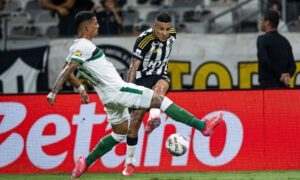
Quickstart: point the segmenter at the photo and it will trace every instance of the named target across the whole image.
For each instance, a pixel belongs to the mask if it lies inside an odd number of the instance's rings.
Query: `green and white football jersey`
[[[65,61],[70,62],[71,60],[79,62],[78,70],[83,74],[83,76],[93,84],[101,99],[103,103],[106,103],[108,99],[112,98],[117,91],[127,84],[122,79],[111,62],[108,59],[102,51],[94,44],[91,41],[84,38],[74,40],[74,44],[70,47],[68,56]]]

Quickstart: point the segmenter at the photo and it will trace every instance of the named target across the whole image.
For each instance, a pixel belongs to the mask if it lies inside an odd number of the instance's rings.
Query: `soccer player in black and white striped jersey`
[[[132,63],[130,65],[127,82],[133,82],[138,85],[144,86],[154,90],[157,93],[161,95],[165,95],[169,89],[170,79],[167,74],[167,70],[169,58],[172,48],[172,46],[176,38],[176,32],[171,23],[171,19],[169,15],[165,13],[161,13],[156,16],[153,27],[141,33],[141,35],[137,38],[132,55]],[[138,140],[138,132],[144,117],[146,110],[139,110],[133,109],[131,112],[131,120],[129,130],[127,137],[127,150],[126,167],[122,173],[125,176],[131,176],[134,170],[134,166],[136,161],[134,157],[135,152]],[[160,116],[161,110],[157,108],[151,108],[149,118],[146,125],[145,132],[149,134],[157,127],[160,125]]]

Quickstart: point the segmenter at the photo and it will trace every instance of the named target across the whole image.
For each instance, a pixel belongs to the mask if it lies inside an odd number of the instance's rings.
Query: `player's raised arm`
[[[131,82],[130,83],[134,82],[134,81],[136,77],[136,73],[141,63],[141,61],[133,57],[132,57],[131,61],[132,60],[131,64],[129,68],[127,80],[127,82]]]
[[[56,97],[63,84],[64,84],[67,79],[69,79],[70,76],[73,71],[77,68],[80,63],[75,61],[70,61],[61,72],[58,77],[51,92],[48,94],[47,99],[48,103],[51,105],[53,105],[55,103]]]

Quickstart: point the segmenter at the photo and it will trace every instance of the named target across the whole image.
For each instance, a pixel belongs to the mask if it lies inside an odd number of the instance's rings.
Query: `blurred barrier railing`
[[[254,1],[252,0],[246,0],[243,2],[239,3],[235,6],[228,9],[222,12],[207,20],[207,22],[205,26],[205,33],[222,33],[229,29],[234,27],[239,24],[247,20],[257,14],[261,13],[263,8],[263,1],[258,1],[258,9],[247,15],[243,16],[242,16],[236,20],[235,19],[234,21],[236,15],[238,10],[243,7],[247,5],[250,5],[248,4]],[[214,31],[212,27],[216,20],[226,15],[231,13],[233,17],[232,19],[234,20],[231,24],[230,24],[220,29],[218,29]]]

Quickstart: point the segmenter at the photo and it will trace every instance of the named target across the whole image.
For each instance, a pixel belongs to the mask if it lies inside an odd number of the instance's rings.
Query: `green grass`
[[[119,173],[87,173],[82,175],[79,179],[84,180],[130,180],[300,180],[300,170],[291,170],[287,171],[249,171],[227,172],[179,172],[141,173],[136,173],[131,177],[124,177]],[[70,173],[49,173],[47,174],[0,174],[0,180],[6,180],[10,179],[15,180],[59,180],[70,179]]]

